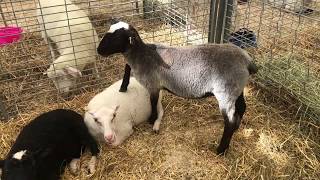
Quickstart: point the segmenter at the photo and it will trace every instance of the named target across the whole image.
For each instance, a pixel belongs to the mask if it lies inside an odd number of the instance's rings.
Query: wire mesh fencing
[[[296,0],[285,1],[279,0],[271,0],[263,1],[253,0],[246,2],[239,0],[236,2],[225,1],[224,12],[226,16],[222,35],[224,41],[226,42],[231,40],[249,51],[260,66],[260,70],[255,81],[263,87],[272,92],[275,97],[283,99],[288,104],[288,108],[294,106],[297,114],[317,120],[319,120],[320,114],[320,25],[320,1],[316,0],[306,0],[302,1]]]
[[[122,71],[125,62],[122,56],[117,55],[110,58],[118,59],[115,61],[109,61],[98,56],[95,51],[98,41],[108,29],[113,18],[125,21],[135,26],[143,39],[147,42],[158,42],[173,45],[200,44],[207,42],[209,28],[210,0],[90,0],[57,0],[53,1],[41,0],[0,0],[0,37],[1,41],[0,50],[0,119],[8,119],[22,113],[33,112],[44,105],[59,102],[63,102],[80,94],[100,91],[108,85],[122,77]],[[15,40],[10,39],[13,35],[9,29],[17,29],[22,30],[14,34]]]
[[[99,40],[109,27],[112,19],[116,18],[127,22],[135,26],[143,39],[147,42],[157,42],[181,46],[191,44],[201,44],[209,42],[231,42],[247,50],[261,67],[259,73],[255,79],[256,83],[273,92],[275,96],[283,99],[291,106],[296,106],[299,114],[308,115],[316,120],[320,111],[320,84],[319,80],[320,64],[320,33],[319,29],[320,13],[320,4],[319,0],[214,0],[57,0],[53,1],[35,0],[0,0],[0,40],[10,40],[10,28],[20,28],[15,41],[0,44],[0,115],[3,120],[20,113],[33,111],[41,105],[64,101],[78,94],[99,91],[116,80],[121,78],[124,61],[122,56],[111,56],[117,61],[109,61],[100,57],[94,52]],[[51,77],[47,72],[54,72]]]

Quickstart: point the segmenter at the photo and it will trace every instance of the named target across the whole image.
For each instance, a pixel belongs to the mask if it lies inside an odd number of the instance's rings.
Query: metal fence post
[[[211,43],[222,43],[224,38],[225,39],[226,39],[228,35],[228,33],[226,33],[225,29],[229,29],[231,24],[231,19],[233,8],[233,0],[211,0],[210,12],[209,25],[209,35],[208,41]]]
[[[227,5],[226,3],[225,6],[225,13],[226,11],[224,18],[223,35],[223,39],[222,39],[224,43],[227,42],[227,38],[228,39],[230,35],[230,31],[232,23],[231,19],[233,12],[233,6],[234,0],[226,0]]]
[[[219,2],[221,0],[211,0],[210,7],[209,23],[209,27],[208,42],[213,43],[217,42],[216,41],[215,36],[217,27],[216,25],[217,13]]]
[[[154,9],[153,4],[153,0],[143,0],[143,18],[145,19],[149,18],[152,14],[153,9],[154,11],[153,7]]]

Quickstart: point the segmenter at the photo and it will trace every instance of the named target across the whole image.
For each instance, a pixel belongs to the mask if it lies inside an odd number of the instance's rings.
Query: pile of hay
[[[223,121],[214,98],[210,98],[203,100],[188,100],[165,93],[163,101],[165,113],[162,126],[159,134],[154,134],[150,125],[146,123],[142,124],[136,128],[134,133],[125,143],[118,147],[110,147],[105,144],[101,144],[101,153],[99,157],[97,170],[94,175],[88,176],[84,167],[89,159],[89,153],[85,153],[81,162],[81,172],[76,176],[72,176],[67,169],[63,179],[240,179],[252,179],[256,178],[267,179],[317,179],[320,175],[320,166],[319,123],[303,119],[296,119],[288,113],[286,104],[277,104],[271,101],[272,97],[251,86],[246,96],[248,107],[240,129],[235,133],[228,152],[225,156],[218,156],[213,152],[219,143],[223,130]],[[31,104],[37,106],[37,111],[22,113],[16,118],[8,122],[0,122],[0,158],[5,156],[21,128],[40,113],[59,108],[70,108],[82,113],[84,107],[97,92],[91,92],[75,96],[72,100],[49,104]]]
[[[259,59],[259,64],[264,67],[261,68],[256,79],[259,83],[263,84],[264,87],[275,88],[279,91],[278,87],[285,91],[281,91],[285,95],[282,97],[289,96],[292,98],[286,97],[289,102],[291,98],[297,101],[292,101],[290,102],[296,104],[299,109],[298,113],[301,115],[313,118],[315,120],[319,120],[320,114],[320,74],[310,70],[311,68],[307,66],[307,62],[298,58],[295,54],[288,53],[287,55],[280,57],[275,60],[265,59]]]

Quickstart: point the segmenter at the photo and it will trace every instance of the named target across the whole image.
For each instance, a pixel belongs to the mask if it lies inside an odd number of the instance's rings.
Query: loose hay
[[[154,134],[150,125],[145,123],[137,127],[133,135],[122,145],[118,147],[112,147],[102,144],[96,173],[89,177],[84,170],[85,163],[90,159],[87,152],[81,161],[82,171],[78,176],[73,176],[67,171],[63,179],[239,179],[251,179],[255,178],[274,179],[316,179],[320,174],[320,165],[319,124],[315,124],[306,128],[302,125],[311,121],[296,120],[288,113],[286,109],[274,103],[266,103],[264,99],[269,99],[267,95],[251,86],[250,91],[251,96],[247,96],[248,108],[240,129],[236,132],[232,141],[227,156],[217,157],[212,150],[216,148],[222,134],[223,128],[222,118],[214,98],[210,98],[203,100],[187,100],[165,93],[163,102],[165,114],[159,135]],[[69,101],[49,104],[33,104],[38,108],[36,112],[22,113],[15,119],[6,123],[0,123],[1,138],[0,149],[0,157],[4,157],[8,151],[22,127],[39,114],[57,108],[70,108],[82,113],[84,107],[97,92],[89,92],[75,97]]]
[[[256,79],[258,83],[264,84],[265,87],[276,87],[280,85],[283,90],[282,92],[291,97],[290,99],[295,99],[296,102],[292,101],[293,104],[295,104],[306,110],[302,112],[304,116],[310,117],[316,120],[319,120],[320,112],[320,78],[319,74],[311,70],[309,71],[308,66],[306,60],[295,54],[287,53],[286,55],[284,54],[280,57],[275,60],[271,61],[270,59],[260,59],[259,64],[264,67],[260,69],[259,73]]]
[[[261,5],[261,1],[253,1],[247,4],[238,7],[233,19],[235,29],[246,27],[255,32],[258,38],[258,47],[247,49],[253,56],[255,61],[260,67],[257,77],[255,81],[265,89],[272,92],[275,96],[296,106],[295,111],[299,116],[307,116],[318,121],[320,114],[320,80],[320,53],[319,49],[320,39],[319,19],[320,15],[318,9],[311,16],[299,16],[293,13],[280,8],[273,8],[269,6],[265,6]]]

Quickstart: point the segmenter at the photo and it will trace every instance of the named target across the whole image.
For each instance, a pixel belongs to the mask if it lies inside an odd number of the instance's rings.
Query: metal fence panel
[[[210,0],[94,0],[77,0],[47,1],[53,4],[52,8],[61,11],[50,14],[62,14],[62,18],[54,20],[49,24],[45,18],[39,20],[38,11],[44,13],[44,5],[37,7],[38,0],[1,0],[0,5],[0,26],[2,30],[7,27],[21,27],[23,31],[18,41],[0,46],[0,118],[6,119],[15,115],[32,111],[43,105],[67,100],[80,93],[98,92],[117,79],[121,79],[123,62],[120,55],[115,57],[119,59],[116,63],[102,60],[100,56],[89,54],[91,48],[87,49],[78,47],[87,46],[96,44],[92,41],[81,40],[89,37],[78,35],[85,31],[91,31],[91,39],[95,39],[94,29],[100,39],[110,25],[111,19],[115,18],[126,21],[136,26],[145,42],[158,42],[173,45],[200,44],[207,42],[208,22],[210,11]],[[82,72],[82,77],[71,79],[76,81],[76,86],[72,87],[68,94],[64,93],[57,88],[53,82],[45,73],[54,60],[70,53],[70,61],[74,61],[74,66],[78,68],[82,66],[79,63],[81,58],[90,58],[95,61],[86,65]],[[89,22],[76,23],[88,17],[92,25],[92,29],[81,29],[82,25]],[[77,11],[82,11],[86,14],[76,18]],[[56,63],[54,69],[55,74],[59,70]],[[5,38],[9,36],[1,33],[0,38]],[[81,9],[75,10],[72,3]],[[87,57],[82,54],[88,53]]]
[[[242,45],[253,56],[255,60],[261,67],[255,82],[272,92],[274,96],[282,99],[291,106],[295,105],[298,111],[297,114],[310,117],[318,120],[320,115],[320,31],[320,0],[290,0],[285,1],[281,0],[262,0],[264,1],[254,0],[249,1],[243,0],[239,0],[236,2],[227,2],[226,8],[233,8],[232,14],[227,14],[224,21],[231,24],[223,27],[225,41],[230,41],[230,38],[238,37],[240,39],[235,44]],[[238,35],[244,32],[249,34]],[[240,28],[247,28],[245,31]]]
[[[94,58],[94,63],[88,64],[82,72],[83,76],[75,79],[77,83],[67,96],[56,88],[53,82],[45,73],[54,60],[61,56],[65,49],[73,49],[70,54],[74,54],[75,59],[70,60],[77,62],[77,51],[84,53],[88,50],[78,50],[78,46],[94,45],[98,42],[87,41],[80,45],[77,40],[87,37],[74,37],[72,24],[75,20],[88,17],[92,25],[92,36],[94,40],[94,29],[100,39],[109,26],[111,19],[116,18],[126,21],[134,25],[146,42],[157,42],[181,46],[189,44],[202,44],[208,42],[232,42],[249,51],[261,68],[255,82],[274,92],[274,95],[298,106],[300,112],[306,112],[316,118],[320,108],[319,96],[320,90],[319,74],[320,70],[320,33],[319,28],[320,4],[319,0],[261,0],[236,0],[105,0],[65,0],[62,4],[65,8],[64,13],[72,14],[72,8],[68,8],[71,4],[75,4],[85,13],[84,17],[69,18],[57,20],[67,22],[67,29],[66,33],[59,34],[61,41],[52,42],[52,38],[43,38],[44,34],[50,32],[50,28],[40,28],[42,23],[38,21],[37,10],[38,0],[1,0],[0,5],[0,28],[16,26],[24,29],[20,41],[0,46],[0,109],[2,118],[10,117],[20,112],[29,112],[42,104],[56,102],[71,98],[76,94],[101,90],[121,76],[123,62],[120,56],[116,56],[121,62],[116,64],[108,61],[100,61],[103,59],[96,55],[81,56],[81,58]],[[66,41],[62,37],[67,37],[71,43],[67,46],[59,45]],[[8,36],[0,33],[0,39]]]

